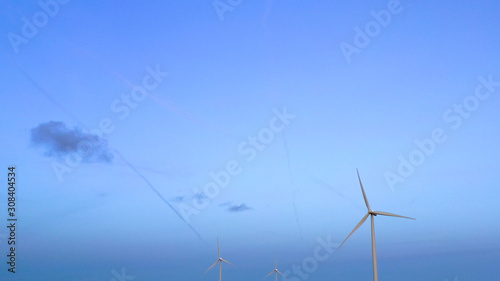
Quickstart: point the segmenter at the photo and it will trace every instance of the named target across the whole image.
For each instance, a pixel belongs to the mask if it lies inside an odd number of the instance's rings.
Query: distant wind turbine
[[[219,281],[221,281],[222,267],[222,262],[229,263],[227,264],[233,265],[232,263],[228,262],[228,261],[221,258],[220,251],[219,242],[217,237],[218,256],[218,259],[213,265],[209,267],[206,271],[207,272],[212,268],[218,263],[220,263],[220,268]]]
[[[416,220],[412,218],[399,215],[386,212],[376,211],[372,211],[368,201],[359,175],[359,171],[357,170],[358,177],[366,206],[367,206],[368,212],[361,220],[354,229],[347,237],[342,243],[339,247],[340,248],[353,233],[364,223],[369,215],[371,218],[371,231],[372,253],[373,269],[374,281],[378,281],[377,259],[376,254],[375,230],[374,221],[374,216],[380,215],[397,217]]]
[[[277,267],[277,261],[275,256],[275,269],[267,275],[264,277],[266,278],[272,274],[275,273],[276,275],[276,281],[278,280],[278,273],[282,275],[282,276],[286,278],[283,273],[280,272]]]

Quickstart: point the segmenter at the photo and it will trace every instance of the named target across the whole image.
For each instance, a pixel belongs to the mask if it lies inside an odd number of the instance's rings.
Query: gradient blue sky
[[[114,276],[123,270],[137,280],[218,280],[217,270],[203,273],[217,258],[216,240],[219,236],[223,257],[236,265],[223,269],[223,280],[260,280],[273,269],[275,255],[281,272],[289,271],[288,280],[305,280],[291,269],[308,263],[323,239],[339,245],[366,212],[356,173],[358,167],[372,209],[416,217],[415,221],[376,216],[376,227],[380,280],[499,280],[500,225],[498,221],[500,136],[500,86],[494,82],[490,93],[478,77],[500,82],[499,1],[402,1],[386,26],[347,61],[340,47],[342,42],[354,45],[356,27],[363,29],[374,20],[370,12],[385,9],[391,1],[243,1],[219,17],[212,1],[101,2],[72,0],[62,5],[21,44],[12,44],[12,36],[23,36],[24,18],[43,20],[43,8],[35,2],[5,1],[0,8],[1,59],[0,64],[1,97],[0,102],[0,166],[6,176],[8,165],[15,164],[18,172],[18,274],[9,274],[5,262],[7,251],[5,226],[0,229],[1,280],[132,280]],[[33,129],[49,124],[62,124],[70,134],[98,128],[103,121],[114,129],[99,139],[103,153],[113,153],[112,161],[82,161],[58,176],[53,165],[65,165],[65,152],[33,140]],[[364,224],[340,250],[336,249],[308,273],[307,280],[372,280],[369,222]],[[228,163],[238,163],[240,171],[198,214],[187,215],[189,226],[150,188],[154,188],[180,213],[197,198],[205,199],[195,192],[213,181],[209,173],[223,171]],[[387,172],[397,174],[402,160],[422,153],[415,142],[431,138],[435,129],[445,134],[414,171],[393,186],[386,181]],[[284,109],[295,117],[249,160],[248,138],[267,131],[276,112]],[[119,100],[143,84],[149,68],[169,73],[132,108]],[[6,218],[6,187],[0,194],[2,226]],[[473,98],[477,87],[486,98]],[[470,111],[455,111],[465,102]]]

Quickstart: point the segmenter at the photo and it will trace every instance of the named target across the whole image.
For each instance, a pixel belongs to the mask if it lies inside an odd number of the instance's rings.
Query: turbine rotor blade
[[[362,192],[364,199],[366,205],[368,209],[368,211],[371,211],[371,209],[366,195],[360,178],[358,169],[357,168],[357,173],[359,181],[362,191]]]
[[[231,265],[233,266],[235,265],[230,262],[224,259],[222,259],[222,261]]]
[[[356,226],[353,230],[342,243],[339,247],[340,248],[353,233],[365,222],[367,218],[370,214],[371,213],[367,213]]]
[[[207,272],[216,265],[219,261],[218,259],[216,262],[205,271],[205,274]]]
[[[218,252],[218,256],[220,259],[220,250],[218,237],[217,236],[217,240]]]
[[[272,272],[265,276],[265,278],[266,278],[273,274],[274,272],[273,270]]]
[[[283,273],[278,270],[277,273],[278,273],[284,277],[286,278],[286,277]]]
[[[371,213],[378,215],[390,216],[403,218],[415,220],[415,218],[408,217],[395,214],[386,212],[378,211],[376,211]]]

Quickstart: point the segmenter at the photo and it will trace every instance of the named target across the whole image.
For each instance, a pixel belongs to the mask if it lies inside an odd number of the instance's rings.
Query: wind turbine
[[[221,258],[220,251],[219,242],[217,237],[218,254],[218,259],[213,265],[208,268],[205,272],[207,272],[212,268],[218,263],[220,263],[220,268],[219,281],[221,281],[222,267],[222,262],[229,263],[227,264],[233,265],[232,263],[228,262],[228,261]]]
[[[371,218],[371,233],[372,251],[373,273],[374,277],[374,281],[378,281],[377,261],[376,252],[375,231],[374,220],[374,216],[380,215],[397,217],[416,220],[413,218],[407,217],[391,213],[378,211],[372,211],[368,201],[359,175],[359,171],[357,170],[358,177],[360,184],[365,203],[367,207],[368,211],[367,213],[356,226],[352,232],[346,238],[339,247],[340,248],[353,233],[364,223],[369,215]]]
[[[278,273],[282,275],[282,276],[286,278],[283,273],[280,272],[277,268],[277,261],[275,256],[275,269],[267,275],[266,274],[265,278],[269,276],[274,273],[276,274],[276,281],[279,279],[277,279],[278,277]]]

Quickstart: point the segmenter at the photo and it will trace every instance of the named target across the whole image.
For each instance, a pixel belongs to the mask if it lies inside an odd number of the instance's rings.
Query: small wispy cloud
[[[60,158],[76,153],[81,157],[81,162],[87,163],[106,162],[111,162],[113,158],[113,154],[106,140],[97,135],[86,132],[77,127],[69,128],[62,122],[54,121],[51,121],[40,124],[31,130],[31,143],[35,146],[42,146],[45,150],[44,155],[48,157]]]
[[[241,212],[245,211],[252,210],[252,208],[243,203],[241,204],[233,204],[229,205],[226,209],[226,211],[231,212]]]
[[[203,193],[199,192],[196,193],[192,195],[179,195],[172,198],[171,201],[174,202],[180,203],[182,202],[186,203],[191,202],[194,200],[198,201],[199,202],[203,202],[210,199]]]
[[[208,197],[203,193],[197,192],[199,193],[195,193],[193,196],[194,199],[201,200],[208,199]]]
[[[100,192],[96,195],[99,197],[108,197],[108,194],[105,192]]]
[[[223,207],[235,205],[234,204],[232,201],[226,201],[226,202],[218,204],[219,207]]]
[[[183,202],[185,198],[185,196],[178,196],[174,197],[171,201],[176,202]]]

